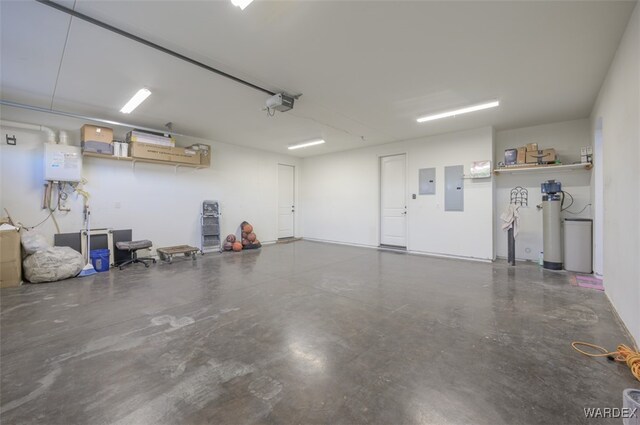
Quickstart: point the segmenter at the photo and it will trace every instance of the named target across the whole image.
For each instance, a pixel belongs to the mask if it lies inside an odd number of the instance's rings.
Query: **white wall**
[[[595,134],[600,119],[602,120],[604,193],[604,280],[605,290],[620,316],[636,340],[640,342],[640,168],[640,65],[640,6],[636,5],[635,9],[592,111],[592,127]]]
[[[165,165],[136,163],[95,158],[84,158],[83,175],[89,182],[85,187],[91,194],[92,228],[133,229],[134,239],[151,239],[156,247],[184,244],[200,246],[199,215],[202,201],[206,199],[221,201],[223,235],[234,232],[242,220],[252,222],[259,241],[268,242],[277,240],[277,163],[293,165],[299,170],[300,159],[221,143],[179,137],[179,144],[186,145],[199,142],[210,144],[212,148],[212,163],[210,168],[198,170]],[[0,145],[0,207],[8,210],[14,219],[30,226],[39,222],[47,216],[46,210],[40,208],[43,191],[42,157],[44,137],[42,133],[2,127],[2,134],[16,134],[18,146]],[[73,207],[70,213],[55,213],[62,232],[76,232],[83,227],[81,199],[74,195],[69,203]],[[52,242],[55,231],[53,222],[49,220],[39,228]],[[72,139],[70,144],[79,144],[79,124],[74,128],[69,128]]]
[[[472,161],[493,159],[493,129],[485,128],[354,150],[304,159],[302,166],[302,183],[304,190],[301,200],[305,210],[302,229],[304,238],[371,246],[379,246],[379,157],[387,155],[406,153],[408,160],[408,251],[473,258],[488,260],[493,258],[493,233],[492,229],[493,185],[491,179],[465,180],[464,199],[464,212],[444,212],[444,165],[464,165],[466,174]],[[436,195],[418,195],[416,200],[411,199],[411,194],[418,193],[418,169],[436,167]]]
[[[529,191],[529,205],[520,209],[520,224],[519,233],[516,239],[516,259],[537,261],[539,254],[543,249],[542,226],[542,211],[535,207],[543,202],[539,184],[551,178],[561,182],[563,189],[574,197],[574,203],[567,211],[578,212],[591,202],[591,171],[586,170],[562,172],[551,170],[547,172],[531,174],[499,174],[496,179],[496,228],[495,232],[496,246],[496,256],[507,258],[507,242],[506,231],[502,230],[500,216],[510,202],[510,190],[518,185]],[[588,118],[569,121],[496,132],[495,162],[504,161],[504,150],[523,146],[529,143],[538,143],[539,148],[555,148],[556,152],[563,164],[569,164],[580,161],[580,147],[591,146],[590,127]],[[563,213],[561,218],[592,218],[592,208],[588,207],[580,214]]]

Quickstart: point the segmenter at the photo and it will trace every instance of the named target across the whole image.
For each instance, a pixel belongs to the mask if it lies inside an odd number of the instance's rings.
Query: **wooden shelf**
[[[496,169],[492,172],[496,175],[503,174],[534,173],[557,172],[564,172],[580,170],[592,170],[592,164],[585,164],[581,163],[579,164],[557,165],[550,164],[548,165],[541,165],[524,167],[505,167]]]
[[[133,161],[133,158],[129,157],[120,157],[111,155],[101,154],[90,152],[83,152],[82,155],[86,157],[90,157],[114,160]]]
[[[208,168],[207,166],[182,163],[149,159],[138,158],[128,157],[121,157],[110,155],[101,154],[89,152],[83,152],[82,156],[88,157],[122,161],[132,162],[133,164],[138,163],[151,163],[155,164],[168,165],[176,167],[184,167],[188,168],[201,169]]]

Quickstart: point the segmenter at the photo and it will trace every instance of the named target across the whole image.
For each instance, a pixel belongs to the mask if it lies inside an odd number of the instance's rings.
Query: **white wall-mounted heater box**
[[[48,143],[44,143],[44,180],[49,181],[78,182],[82,179],[82,157],[80,147]]]

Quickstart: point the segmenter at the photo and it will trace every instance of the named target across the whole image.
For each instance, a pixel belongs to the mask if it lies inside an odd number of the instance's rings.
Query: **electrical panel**
[[[425,168],[419,170],[419,195],[431,195],[436,193],[436,168]]]
[[[445,166],[445,211],[464,211],[464,165],[458,165],[456,166]]]
[[[202,202],[201,223],[201,250],[203,253],[208,252],[219,251],[221,247],[220,226],[220,207],[218,201],[207,200]]]
[[[56,144],[52,143],[44,143],[44,178],[46,181],[77,182],[81,181],[82,177],[82,157],[80,147]]]

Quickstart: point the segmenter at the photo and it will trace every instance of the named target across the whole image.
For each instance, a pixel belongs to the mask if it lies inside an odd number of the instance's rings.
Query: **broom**
[[[87,260],[86,264],[81,271],[77,277],[84,277],[93,275],[97,273],[90,260],[90,210],[87,204],[85,207],[85,218],[87,238],[87,256],[86,260]]]

